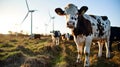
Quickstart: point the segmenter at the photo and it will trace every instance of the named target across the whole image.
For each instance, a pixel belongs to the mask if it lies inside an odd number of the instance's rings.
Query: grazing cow
[[[36,38],[40,39],[41,37],[41,35],[39,34],[34,34],[34,39],[38,39]]]
[[[99,57],[103,56],[102,55],[102,48],[104,43],[106,47],[106,57],[109,58],[110,56],[109,45],[110,29],[110,22],[106,16],[102,16],[90,15],[85,14],[85,13],[88,9],[88,7],[87,6],[83,6],[79,9],[73,4],[68,4],[65,8],[65,10],[63,10],[60,8],[56,8],[55,11],[58,15],[62,16],[66,16],[67,27],[71,29],[72,33],[73,37],[74,35],[74,40],[76,44],[78,52],[77,61],[78,62],[82,61],[81,60],[82,50],[84,46],[85,61],[84,59],[84,66],[89,66],[90,64],[89,59],[90,51],[90,47],[92,42],[97,42],[99,46],[98,58]]]
[[[110,48],[109,48],[111,52],[112,50],[112,43],[115,41],[119,42],[117,43],[119,52],[120,50],[120,27],[111,27],[111,31],[110,40]]]
[[[60,31],[53,31],[52,36],[52,38],[53,44],[58,45],[59,45],[59,42],[61,34]]]

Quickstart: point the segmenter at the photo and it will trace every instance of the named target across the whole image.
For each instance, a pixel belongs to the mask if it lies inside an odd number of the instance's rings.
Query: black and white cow
[[[85,61],[84,59],[84,66],[89,66],[90,64],[89,59],[90,51],[90,47],[92,42],[97,42],[99,46],[98,58],[99,57],[103,56],[102,55],[102,48],[104,43],[106,47],[106,57],[109,58],[110,56],[109,45],[110,29],[110,22],[106,16],[102,16],[90,15],[85,14],[85,13],[88,9],[88,7],[87,6],[83,6],[79,9],[73,4],[68,4],[63,11],[61,8],[56,8],[55,11],[58,15],[63,16],[65,16],[66,17],[67,27],[70,28],[74,37],[74,40],[76,44],[78,52],[77,61],[78,62],[82,61],[81,60],[81,57],[83,50],[82,50],[84,46]]]
[[[109,47],[110,51],[114,51],[112,49],[112,43],[115,41],[119,43],[117,43],[118,47],[117,45],[119,52],[120,50],[120,27],[115,27],[111,26],[111,30],[110,41],[110,49]]]
[[[67,33],[64,34],[63,33],[61,37],[63,41],[68,40],[66,41],[73,40],[73,36],[71,34]]]
[[[61,34],[60,31],[53,31],[52,34],[52,38],[53,44],[58,45],[59,45],[59,42]]]

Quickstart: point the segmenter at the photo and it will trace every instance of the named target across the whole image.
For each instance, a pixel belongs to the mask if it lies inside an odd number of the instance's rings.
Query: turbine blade
[[[49,16],[51,19],[51,15],[49,10]]]
[[[29,13],[30,12],[28,12],[25,17],[21,23],[22,24],[25,20],[27,17]]]
[[[26,1],[26,5],[29,12],[29,8],[27,0],[24,1]]]
[[[55,17],[53,15],[52,17],[49,10],[49,15],[50,19],[55,19]]]

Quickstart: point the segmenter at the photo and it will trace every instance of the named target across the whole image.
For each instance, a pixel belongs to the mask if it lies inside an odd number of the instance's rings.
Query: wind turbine
[[[24,22],[27,17],[28,17],[29,13],[31,13],[31,29],[30,27],[31,31],[31,35],[30,38],[33,38],[34,37],[33,32],[33,19],[32,15],[33,17],[33,12],[37,11],[35,10],[30,10],[28,4],[27,0],[25,0],[28,11],[26,15],[21,24]]]
[[[55,16],[51,16],[50,11],[49,13],[50,21],[50,23],[52,19],[53,22],[52,23],[53,31],[51,32],[54,32],[54,22]]]

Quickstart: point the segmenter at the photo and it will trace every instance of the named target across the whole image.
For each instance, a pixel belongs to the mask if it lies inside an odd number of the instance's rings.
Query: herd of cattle
[[[112,45],[114,42],[118,42],[115,44],[117,44],[117,48],[120,52],[120,27],[115,27],[111,26],[111,31],[110,40],[110,44],[109,49],[112,53],[113,49],[112,51]],[[69,41],[74,40],[74,38],[72,34],[67,33],[61,34],[60,31],[54,31],[54,33],[52,35],[52,39],[54,44],[56,44],[57,43],[58,46],[59,42],[58,44],[59,40],[64,41]],[[35,38],[39,37],[37,34]],[[56,40],[56,38],[57,38],[57,39]],[[56,42],[56,43],[55,43],[55,42]]]
[[[76,43],[77,51],[78,53],[76,62],[78,63],[81,62],[81,58],[82,58],[81,56],[84,51],[84,54],[85,58],[84,61],[84,65],[85,67],[89,67],[90,65],[89,57],[90,53],[90,48],[92,43],[97,43],[99,47],[98,56],[99,57],[103,56],[102,55],[103,45],[105,45],[106,49],[106,58],[110,58],[110,51],[112,51],[112,42],[120,39],[119,30],[119,28],[115,27],[111,27],[111,23],[108,18],[109,17],[105,16],[89,15],[84,13],[88,10],[88,7],[86,6],[82,6],[79,10],[78,7],[76,5],[72,4],[68,4],[64,9],[64,10],[60,8],[56,8],[55,10],[56,14],[58,14],[60,16],[65,16],[66,18],[66,22],[67,22],[66,24],[67,26],[71,31],[74,38],[74,42]],[[118,46],[119,48],[119,45]],[[83,49],[84,47],[84,50]]]

